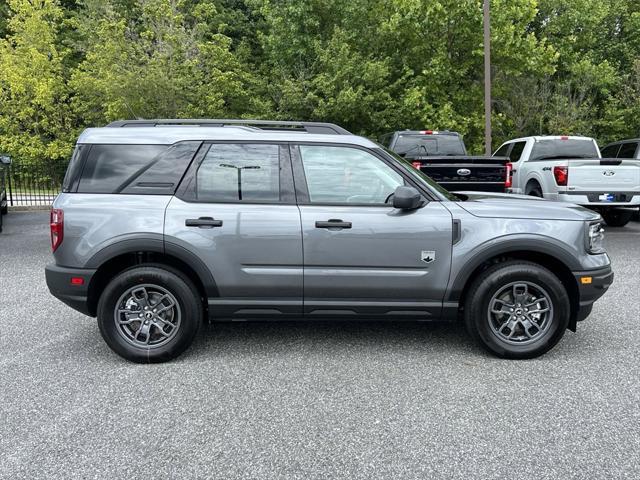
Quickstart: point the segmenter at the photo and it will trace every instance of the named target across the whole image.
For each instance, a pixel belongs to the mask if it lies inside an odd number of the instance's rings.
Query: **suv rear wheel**
[[[465,322],[470,335],[485,348],[500,357],[518,359],[533,358],[543,354],[557,344],[564,334],[569,322],[570,312],[569,299],[565,288],[558,278],[547,269],[535,263],[523,261],[508,261],[491,267],[479,275],[472,284],[465,306]]]
[[[167,361],[178,356],[190,346],[202,322],[203,311],[199,293],[191,281],[179,272],[164,266],[156,265],[146,265],[132,268],[124,271],[112,279],[100,297],[98,305],[98,323],[102,336],[112,350],[126,359],[140,363],[147,362],[151,363]]]

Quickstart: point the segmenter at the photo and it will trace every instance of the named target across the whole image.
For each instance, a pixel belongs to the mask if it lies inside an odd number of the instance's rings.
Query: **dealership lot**
[[[406,323],[238,323],[204,328],[192,348],[174,362],[157,365],[135,365],[118,358],[102,341],[95,321],[71,310],[48,294],[42,268],[51,261],[46,212],[11,213],[5,220],[5,231],[0,237],[0,478],[126,478],[147,475],[156,478],[210,477],[215,478],[414,478],[427,476],[449,478],[515,478],[525,476],[540,478],[640,478],[640,364],[639,295],[640,223],[607,231],[607,243],[617,280],[576,334],[569,332],[556,348],[539,359],[519,362],[495,359],[471,344],[461,326]]]

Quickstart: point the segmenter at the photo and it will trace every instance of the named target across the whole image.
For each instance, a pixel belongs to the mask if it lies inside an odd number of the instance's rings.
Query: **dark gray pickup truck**
[[[405,130],[391,133],[382,137],[381,141],[384,146],[411,162],[414,167],[422,171],[449,191],[474,191],[497,192],[503,193],[509,187],[510,175],[508,175],[509,157],[468,156],[462,137],[457,132],[424,130]]]

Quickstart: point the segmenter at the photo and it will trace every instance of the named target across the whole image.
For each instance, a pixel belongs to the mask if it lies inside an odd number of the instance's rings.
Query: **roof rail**
[[[246,126],[258,128],[265,130],[276,130],[299,131],[308,133],[323,134],[352,135],[349,131],[337,125],[331,123],[315,122],[291,121],[267,120],[216,119],[142,119],[138,120],[120,120],[109,123],[107,127],[115,128],[120,127],[152,127],[166,125],[186,125],[199,126],[222,127],[228,125],[233,125]]]

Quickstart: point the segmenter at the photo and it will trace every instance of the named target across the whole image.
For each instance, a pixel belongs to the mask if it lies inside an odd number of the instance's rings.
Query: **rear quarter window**
[[[86,145],[84,166],[79,180],[77,193],[109,193],[170,195],[174,193],[186,170],[202,142],[198,141],[187,141],[169,145],[113,145],[102,144]]]

